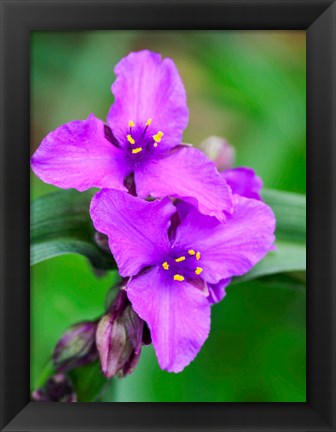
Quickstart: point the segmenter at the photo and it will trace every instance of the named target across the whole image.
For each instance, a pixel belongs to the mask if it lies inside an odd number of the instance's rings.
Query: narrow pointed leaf
[[[30,263],[33,265],[45,260],[64,254],[75,253],[85,256],[95,268],[104,269],[110,269],[115,268],[115,263],[112,256],[97,246],[94,239],[95,231],[92,224],[89,212],[89,207],[92,196],[94,192],[91,191],[82,193],[72,190],[66,190],[45,195],[35,200],[31,206],[31,229],[30,234],[31,238],[30,255]]]
[[[235,284],[254,279],[263,276],[279,273],[298,271],[306,271],[306,200],[305,196],[293,193],[271,190],[264,190],[262,195],[264,200],[273,210],[275,214],[277,224],[275,250],[271,252],[248,273],[241,277],[235,278],[231,284]]]

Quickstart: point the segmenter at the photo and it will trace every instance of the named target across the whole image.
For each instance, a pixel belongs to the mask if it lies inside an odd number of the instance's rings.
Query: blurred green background
[[[306,137],[306,44],[305,31],[269,31],[114,31],[42,32],[31,32],[31,153],[36,148],[46,134],[61,124],[77,119],[85,119],[91,112],[104,120],[113,99],[110,88],[114,79],[113,68],[120,59],[131,51],[147,48],[172,58],[176,63],[186,88],[190,113],[189,125],[184,135],[184,141],[199,145],[209,134],[225,137],[236,149],[236,165],[252,166],[263,179],[265,187],[304,193],[306,189],[305,153]],[[212,324],[210,336],[195,361],[180,374],[170,374],[159,369],[152,346],[144,347],[138,367],[130,377],[113,380],[100,401],[149,401],[304,402],[306,398],[305,280],[302,274],[289,274],[263,278],[228,288],[226,299],[212,308]],[[36,388],[57,340],[68,326],[79,320],[95,318],[104,312],[104,296],[117,277],[113,272],[97,279],[84,257],[66,255],[35,265],[31,270],[31,387]],[[31,175],[31,199],[57,189],[44,183]]]

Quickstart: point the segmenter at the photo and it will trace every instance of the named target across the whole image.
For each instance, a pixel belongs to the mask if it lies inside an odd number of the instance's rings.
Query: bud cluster
[[[52,361],[56,374],[51,377],[44,386],[33,392],[32,397],[33,401],[45,401],[76,402],[77,398],[70,379],[66,374],[74,369],[93,362],[99,359],[102,371],[106,378],[121,377],[128,375],[133,371],[139,360],[142,344],[147,345],[151,343],[149,328],[133,309],[127,297],[125,290],[118,285],[118,290],[115,296],[115,286],[108,294],[108,300],[114,294],[114,299],[109,306],[105,314],[98,320],[78,322],[67,329],[56,345],[52,355]]]

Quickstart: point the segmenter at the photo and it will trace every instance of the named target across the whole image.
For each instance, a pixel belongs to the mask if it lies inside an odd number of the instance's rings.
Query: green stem
[[[42,371],[37,380],[36,381],[34,390],[43,386],[44,386],[45,383],[55,372],[51,359],[45,366],[42,370]]]

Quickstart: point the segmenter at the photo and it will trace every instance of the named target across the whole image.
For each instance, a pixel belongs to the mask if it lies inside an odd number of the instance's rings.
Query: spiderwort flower
[[[130,279],[126,287],[127,295],[135,311],[148,325],[160,367],[168,371],[179,372],[193,360],[208,336],[210,325],[210,305],[224,297],[224,289],[232,277],[244,274],[248,271],[271,250],[274,240],[275,219],[271,209],[263,202],[234,195],[234,210],[224,223],[215,218],[201,214],[190,204],[181,201],[174,205],[169,198],[148,202],[119,191],[103,189],[93,197],[90,212],[95,228],[108,236],[110,248],[118,265],[120,274]]]
[[[244,197],[249,198],[260,200],[262,199],[260,193],[263,186],[262,179],[258,176],[256,174],[253,169],[246,167],[238,167],[234,168],[228,169],[220,173],[230,187],[233,193]]]
[[[31,159],[31,165],[35,174],[45,182],[63,188],[77,188],[80,192],[93,187],[114,189],[125,191],[132,186],[133,180],[137,196],[142,198],[171,196],[178,197],[197,205],[202,213],[215,216],[221,220],[225,219],[224,211],[230,213],[232,209],[231,191],[226,182],[219,174],[214,164],[198,149],[181,145],[182,133],[188,122],[188,112],[185,90],[175,65],[171,59],[164,59],[158,54],[146,50],[132,53],[120,61],[115,68],[116,79],[111,88],[115,98],[107,117],[107,125],[92,114],[85,120],[76,120],[61,126],[46,136]]]

